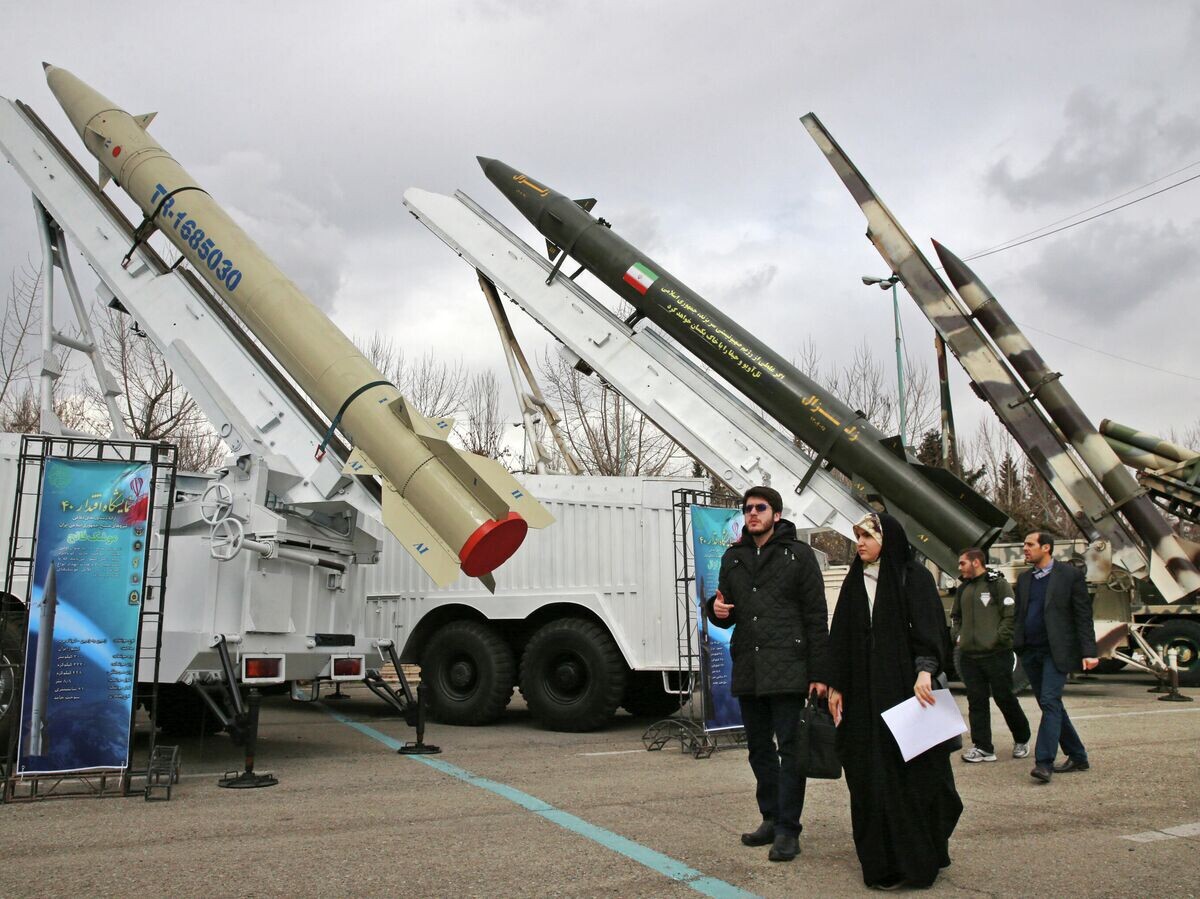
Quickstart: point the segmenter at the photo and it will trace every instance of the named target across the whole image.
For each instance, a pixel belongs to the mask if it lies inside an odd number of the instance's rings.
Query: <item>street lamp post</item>
[[[893,274],[887,278],[880,278],[868,276],[862,276],[862,282],[866,285],[878,285],[882,291],[891,288],[893,303],[898,392],[899,430],[901,445],[907,445],[907,422],[905,380],[902,343],[897,290],[897,285],[900,280],[899,274]]]

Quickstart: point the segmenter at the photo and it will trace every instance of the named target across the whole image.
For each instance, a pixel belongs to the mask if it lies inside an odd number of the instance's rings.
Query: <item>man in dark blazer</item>
[[[1044,532],[1031,532],[1023,542],[1024,559],[1033,566],[1018,577],[1016,588],[1016,608],[1013,644],[1036,696],[1042,713],[1036,740],[1035,765],[1030,775],[1042,783],[1050,783],[1052,774],[1085,771],[1090,767],[1086,750],[1062,703],[1063,688],[1070,672],[1093,669],[1098,663],[1091,601],[1082,572],[1070,565],[1052,560],[1053,538]],[[1060,744],[1066,756],[1064,763],[1053,765]]]

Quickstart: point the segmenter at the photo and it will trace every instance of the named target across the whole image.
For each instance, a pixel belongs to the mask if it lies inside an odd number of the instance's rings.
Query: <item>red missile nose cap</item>
[[[517,512],[510,512],[506,519],[485,522],[470,536],[461,549],[459,555],[463,572],[472,577],[478,577],[489,573],[498,567],[512,555],[524,540],[528,527],[526,522]]]

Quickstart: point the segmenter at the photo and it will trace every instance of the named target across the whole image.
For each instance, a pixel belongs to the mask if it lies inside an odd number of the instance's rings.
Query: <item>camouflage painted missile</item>
[[[497,160],[478,157],[486,175],[549,242],[552,258],[569,256],[648,318],[735,388],[784,425],[809,446],[860,485],[885,498],[888,508],[903,519],[915,547],[946,570],[954,570],[958,552],[967,545],[989,546],[1008,518],[947,470],[917,465],[863,418],[681,282],[661,266],[590,215],[583,202],[576,202]]]
[[[1169,603],[1200,591],[1200,571],[1170,526],[1068,392],[1058,373],[1052,371],[1016,324],[974,272],[953,253],[935,241],[936,251],[949,278],[974,317],[988,333],[1022,379],[1029,391],[1059,428],[1079,457],[1101,484],[1117,508],[1141,538],[1149,555],[1150,579]]]
[[[146,215],[146,223],[160,231],[268,350],[330,421],[350,436],[354,449],[345,463],[344,474],[382,478],[382,522],[438,585],[447,585],[463,573],[493,585],[490,573],[520,547],[528,527],[542,527],[554,520],[498,462],[458,450],[449,444],[450,419],[431,421],[422,416],[335,325],[272,262],[224,210],[145,130],[155,115],[131,116],[67,71],[45,64],[48,84],[86,146],[100,162],[100,181],[115,180]],[[318,460],[325,454],[323,443],[317,447]]]
[[[1176,463],[1190,463],[1200,459],[1200,454],[1196,451],[1163,439],[1152,434],[1123,425],[1108,419],[1102,419],[1099,430],[1102,435]]]
[[[990,406],[1058,498],[1088,540],[1104,539],[1110,544],[1114,561],[1134,573],[1145,572],[1146,561],[1136,538],[1109,510],[1110,502],[1083,467],[1064,446],[1057,428],[1025,397],[1026,392],[999,353],[964,310],[912,239],[814,114],[802,117],[804,126],[859,205],[868,223],[867,237],[895,273],[970,377],[972,389]]]
[[[1166,458],[1102,433],[1105,441],[1124,464],[1133,468],[1159,472],[1166,471],[1176,472],[1188,467],[1188,463]]]

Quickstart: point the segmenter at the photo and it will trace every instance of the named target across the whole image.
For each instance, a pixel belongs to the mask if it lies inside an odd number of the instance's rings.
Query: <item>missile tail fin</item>
[[[488,590],[491,594],[495,594],[496,590],[496,582],[494,576],[490,574],[479,575],[478,579]]]
[[[102,191],[107,184],[111,180],[111,176],[107,169],[102,164],[99,167],[97,179],[99,187]]]
[[[143,131],[148,130],[148,127],[157,115],[157,112],[151,112],[149,113],[133,116],[134,121],[141,127]]]
[[[507,506],[506,510],[518,513],[530,528],[544,528],[554,522],[554,517],[499,463],[492,459],[462,451],[456,450],[461,460],[469,466],[474,476],[474,485],[467,483],[473,494],[482,502],[479,490],[485,490]],[[504,517],[497,514],[497,519]],[[490,509],[490,505],[483,503]]]
[[[590,212],[595,206],[598,200],[594,198],[576,199],[574,202],[582,208],[586,212]]]
[[[453,427],[454,420],[446,417],[432,421],[424,417],[408,400],[401,396],[392,402],[389,407],[398,418],[424,442],[428,445],[430,441],[445,443]]]
[[[343,474],[359,476],[378,476],[382,473],[359,448],[353,449],[342,470]]]
[[[554,262],[561,251],[559,247],[547,239],[546,241],[547,253],[550,261]]]
[[[439,587],[447,587],[461,575],[461,564],[457,554],[446,545],[435,532],[385,478],[383,485],[383,523],[404,548]]]

